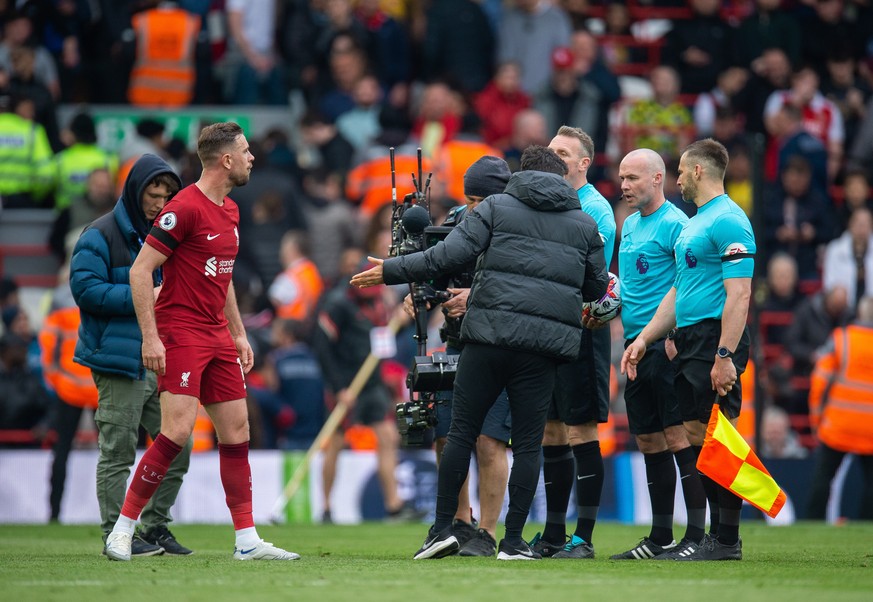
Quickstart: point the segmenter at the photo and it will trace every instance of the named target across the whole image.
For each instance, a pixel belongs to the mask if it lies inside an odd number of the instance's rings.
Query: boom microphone
[[[422,233],[426,227],[430,225],[430,218],[427,210],[419,205],[412,205],[405,210],[401,219],[403,229],[410,235],[417,235]]]

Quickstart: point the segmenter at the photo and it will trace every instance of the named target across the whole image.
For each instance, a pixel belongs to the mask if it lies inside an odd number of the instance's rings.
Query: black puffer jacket
[[[560,176],[536,171],[522,171],[512,176],[504,193],[487,197],[440,243],[424,252],[386,260],[383,267],[386,284],[420,281],[457,270],[473,258],[478,256],[476,272],[461,332],[462,340],[527,351],[565,359],[576,359],[580,346],[582,302],[599,300],[605,294],[608,281],[602,243],[594,220],[582,211],[576,193]]]

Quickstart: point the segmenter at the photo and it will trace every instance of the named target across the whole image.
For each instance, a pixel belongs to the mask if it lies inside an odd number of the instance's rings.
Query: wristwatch
[[[718,347],[716,354],[720,359],[725,359],[733,357],[734,353],[724,346],[720,346],[722,347]]]

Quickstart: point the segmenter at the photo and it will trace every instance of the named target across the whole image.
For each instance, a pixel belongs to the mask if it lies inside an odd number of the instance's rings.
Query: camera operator
[[[513,465],[509,481],[509,505],[504,539],[500,542],[498,560],[538,559],[521,536],[539,478],[540,447],[558,363],[576,358],[580,348],[582,302],[598,300],[606,291],[608,279],[603,254],[603,245],[593,218],[580,211],[576,193],[563,178],[568,168],[553,150],[533,145],[522,154],[520,172],[512,175],[504,193],[485,198],[444,240],[429,250],[386,260],[371,258],[376,267],[354,276],[351,283],[362,288],[387,283],[416,282],[457,271],[477,257],[477,266],[461,330],[464,347],[454,382],[452,420],[439,471],[436,519],[415,559],[438,558],[454,553],[459,547],[451,524],[458,505],[458,494],[468,472],[472,450],[488,412],[503,389],[508,392],[512,418]]]
[[[461,556],[493,556],[496,552],[496,528],[506,489],[508,474],[508,463],[506,449],[510,439],[510,411],[508,398],[504,390],[487,414],[476,444],[476,452],[479,474],[480,519],[478,529],[469,523],[471,516],[468,482],[464,483],[459,493],[459,501],[453,524],[454,535],[458,540]],[[503,192],[512,174],[504,159],[486,155],[474,162],[464,174],[464,193],[466,204],[451,209],[442,226],[455,227],[486,197]],[[446,321],[440,331],[448,355],[460,355],[463,344],[461,340],[461,326],[475,270],[475,261],[450,276],[448,292],[455,295],[441,306]],[[451,419],[452,397],[444,394],[441,402],[436,405],[435,447],[438,466],[444,449]],[[411,294],[404,301],[404,308],[411,317],[415,318]]]

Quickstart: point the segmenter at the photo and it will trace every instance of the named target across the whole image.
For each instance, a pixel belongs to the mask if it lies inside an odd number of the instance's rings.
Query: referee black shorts
[[[677,373],[675,381],[675,386],[679,401],[680,412],[684,421],[693,421],[708,422],[717,393],[712,389],[711,374],[721,334],[721,320],[707,319],[695,324],[678,329],[674,339],[678,353],[675,359]],[[742,403],[742,389],[739,377],[745,370],[749,358],[750,336],[746,327],[732,359],[736,367],[738,380],[726,397],[718,399],[722,412],[729,418],[735,418],[739,416]]]
[[[608,419],[609,401],[609,383],[611,355],[611,330],[607,327],[595,330],[583,328],[579,355],[576,360],[558,365],[551,405],[548,416],[548,420],[558,420],[568,425],[579,425],[591,422],[605,423]]]
[[[648,347],[646,353],[637,365],[637,376],[635,380],[628,379],[624,392],[629,429],[632,434],[639,435],[661,432],[667,427],[680,425],[682,420],[675,388],[675,365],[668,359],[665,349],[665,340],[661,339]],[[625,349],[632,343],[633,339],[625,340]]]

